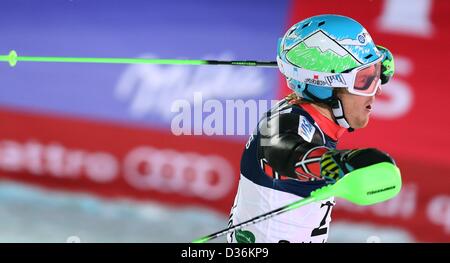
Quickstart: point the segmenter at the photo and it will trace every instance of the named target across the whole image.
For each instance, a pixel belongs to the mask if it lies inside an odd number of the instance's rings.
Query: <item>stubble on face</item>
[[[373,108],[373,103],[375,100],[375,96],[368,97],[351,94],[346,90],[342,88],[336,95],[341,99],[343,106],[345,116],[351,127],[357,129],[366,127],[369,121],[369,117],[371,112]]]

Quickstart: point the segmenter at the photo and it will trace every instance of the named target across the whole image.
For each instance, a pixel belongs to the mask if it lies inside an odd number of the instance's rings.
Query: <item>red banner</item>
[[[235,195],[239,170],[240,153],[244,146],[240,143],[232,143],[200,136],[176,136],[165,132],[79,119],[46,114],[44,116],[17,111],[13,111],[0,108],[0,118],[4,124],[0,130],[0,169],[2,178],[28,182],[54,188],[93,193],[108,197],[128,197],[158,200],[174,205],[200,205],[209,207],[218,211],[228,213]]]

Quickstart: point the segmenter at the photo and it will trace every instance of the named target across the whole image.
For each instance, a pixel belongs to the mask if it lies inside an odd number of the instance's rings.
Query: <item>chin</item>
[[[352,128],[357,129],[364,128],[368,125],[369,121],[369,118],[363,118],[365,119],[361,119],[356,121],[352,124],[351,125]]]

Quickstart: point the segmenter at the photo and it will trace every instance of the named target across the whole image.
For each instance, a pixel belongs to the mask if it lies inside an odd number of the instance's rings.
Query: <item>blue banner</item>
[[[4,13],[0,17],[0,32],[1,36],[0,53],[7,54],[13,49],[21,56],[117,57],[140,57],[157,58],[239,60],[275,60],[277,39],[281,37],[286,26],[288,1],[120,1],[104,0],[42,1],[8,0],[1,3]],[[39,112],[48,112],[93,119],[124,122],[165,129],[170,128],[170,121],[174,114],[170,109],[175,100],[187,100],[194,103],[194,93],[201,92],[203,100],[216,99],[222,103],[230,99],[242,99],[269,100],[275,98],[278,88],[278,69],[272,69],[220,66],[188,66],[83,64],[18,62],[16,68],[11,68],[5,63],[0,66],[0,105]]]

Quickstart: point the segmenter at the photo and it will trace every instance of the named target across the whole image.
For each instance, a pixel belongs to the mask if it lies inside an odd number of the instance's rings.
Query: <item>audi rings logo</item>
[[[145,190],[154,190],[167,193],[175,192],[183,195],[200,197],[204,199],[213,200],[222,198],[229,193],[233,185],[233,171],[229,163],[224,159],[218,156],[210,155],[201,155],[193,153],[180,153],[173,150],[163,150],[150,147],[139,147],[130,152],[126,157],[124,161],[124,177],[127,182],[138,189]]]

